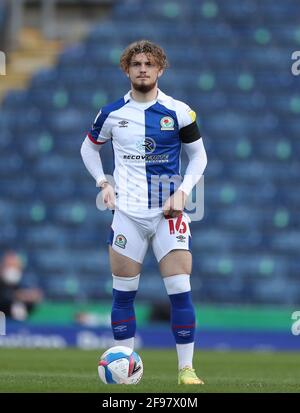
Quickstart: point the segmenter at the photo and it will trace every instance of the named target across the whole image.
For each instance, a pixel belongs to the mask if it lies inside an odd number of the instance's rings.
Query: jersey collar
[[[161,103],[162,102],[166,100],[167,99],[167,95],[163,93],[159,88],[158,90],[158,94],[156,100],[156,101]],[[131,100],[132,100],[131,94],[131,90],[125,95],[124,96],[124,100],[126,103]]]

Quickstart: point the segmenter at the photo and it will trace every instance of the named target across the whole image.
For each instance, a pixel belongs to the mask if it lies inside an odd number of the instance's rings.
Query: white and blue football
[[[137,384],[141,380],[143,373],[143,365],[141,357],[134,351],[128,347],[122,346],[115,346],[105,351],[101,357],[98,366],[98,374],[103,383],[108,384]]]

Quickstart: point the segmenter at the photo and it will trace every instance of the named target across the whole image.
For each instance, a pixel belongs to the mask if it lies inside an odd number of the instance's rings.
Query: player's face
[[[127,75],[131,81],[133,88],[138,91],[142,93],[146,93],[152,90],[157,84],[158,78],[162,75],[163,71],[157,64],[152,56],[142,53],[133,56],[130,63]]]

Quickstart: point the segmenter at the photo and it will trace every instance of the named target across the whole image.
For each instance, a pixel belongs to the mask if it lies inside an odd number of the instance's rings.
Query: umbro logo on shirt
[[[124,127],[128,127],[128,124],[129,122],[125,120],[120,121],[118,123],[120,128],[122,127],[126,128]]]

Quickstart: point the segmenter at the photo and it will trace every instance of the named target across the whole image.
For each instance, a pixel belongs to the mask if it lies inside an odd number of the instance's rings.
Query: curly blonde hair
[[[120,61],[120,66],[124,72],[128,72],[129,67],[133,56],[142,53],[153,56],[156,63],[160,69],[166,69],[169,65],[166,55],[163,49],[159,46],[147,40],[140,40],[130,44],[124,51],[121,56]]]

